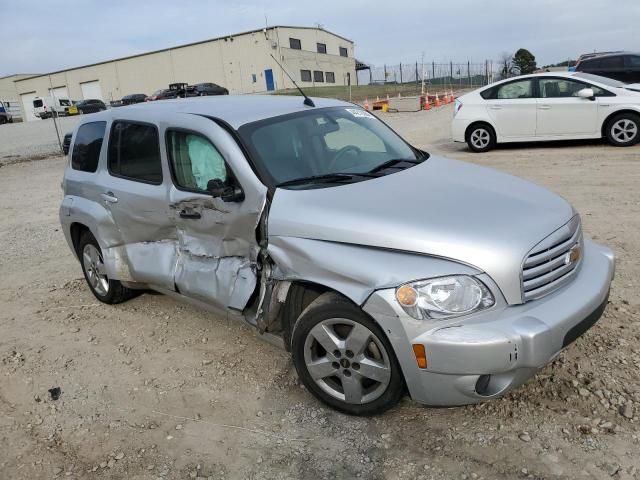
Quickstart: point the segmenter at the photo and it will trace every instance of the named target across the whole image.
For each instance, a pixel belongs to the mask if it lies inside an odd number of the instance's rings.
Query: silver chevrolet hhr
[[[84,118],[72,134],[60,218],[67,241],[80,262],[90,290],[101,302],[113,304],[132,298],[136,292],[151,289],[251,324],[259,335],[290,351],[301,381],[318,399],[343,412],[361,415],[378,413],[394,405],[407,390],[415,401],[429,405],[463,405],[496,397],[522,384],[597,321],[605,308],[614,271],[613,251],[583,238],[579,214],[564,199],[537,185],[491,169],[434,156],[413,147],[373,115],[352,104],[334,100],[268,96],[231,96],[158,102],[114,109]]]

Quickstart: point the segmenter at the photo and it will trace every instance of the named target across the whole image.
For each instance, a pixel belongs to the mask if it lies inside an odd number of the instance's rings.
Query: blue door
[[[264,71],[266,84],[267,91],[272,91],[275,89],[272,69],[268,69]]]

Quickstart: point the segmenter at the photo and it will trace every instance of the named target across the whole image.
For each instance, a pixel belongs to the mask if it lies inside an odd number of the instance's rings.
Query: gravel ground
[[[1,125],[0,130],[0,165],[42,158],[58,154],[60,151],[53,119]],[[65,133],[72,131],[80,117],[63,117],[58,119],[61,140]]]
[[[566,197],[581,212],[586,234],[615,248],[619,263],[609,305],[602,320],[525,385],[504,397],[481,405],[446,409],[427,409],[405,398],[398,407],[377,418],[352,418],[327,409],[301,387],[286,353],[257,339],[248,328],[161,296],[145,294],[117,307],[98,305],[85,285],[79,266],[68,249],[58,226],[57,211],[61,196],[59,185],[64,163],[61,157],[3,165],[0,172],[0,358],[0,477],[9,479],[56,478],[122,478],[133,479],[228,478],[519,479],[640,479],[640,381],[640,305],[638,290],[640,235],[640,147],[617,149],[597,142],[501,148],[479,156],[448,140],[449,107],[437,111],[386,115],[387,120],[413,143],[432,152],[505,170],[543,184]],[[0,127],[1,156],[20,155],[23,160],[46,151],[44,136],[53,125],[44,121]],[[53,387],[62,389],[58,401],[47,391]],[[35,138],[33,128],[44,129]]]

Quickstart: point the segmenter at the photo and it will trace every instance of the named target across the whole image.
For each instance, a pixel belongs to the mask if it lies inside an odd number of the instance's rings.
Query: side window
[[[615,56],[611,57],[606,57],[601,59],[600,62],[600,67],[603,68],[622,68],[623,66],[623,57],[621,56]]]
[[[524,99],[533,98],[533,80],[527,79],[528,80],[516,81],[502,85],[497,88],[496,97],[498,99]]]
[[[346,118],[340,118],[336,120],[338,128],[324,136],[325,143],[329,149],[337,151],[347,146],[354,146],[365,152],[387,153],[386,147],[382,140],[374,133],[363,126]],[[320,123],[325,120],[321,117],[316,120]]]
[[[189,132],[174,130],[168,130],[167,135],[167,145],[169,159],[175,182],[177,187],[185,190],[206,192],[208,181],[217,179],[225,182],[227,178],[227,172],[225,162],[222,156],[210,141],[203,136]]]
[[[106,122],[93,122],[84,124],[79,128],[75,139],[71,163],[72,169],[91,173],[96,172],[98,164],[99,156],[106,128]]]
[[[630,67],[639,68],[640,68],[640,56],[632,55],[626,57],[626,66]]]
[[[576,97],[579,91],[585,88],[590,88],[585,84],[571,80],[552,78],[542,78],[539,80],[540,96],[542,98],[555,98]]]
[[[155,184],[162,184],[162,172],[158,133],[157,128],[152,125],[117,121],[112,126],[108,152],[108,165],[109,171],[112,175],[124,177],[132,180]]]

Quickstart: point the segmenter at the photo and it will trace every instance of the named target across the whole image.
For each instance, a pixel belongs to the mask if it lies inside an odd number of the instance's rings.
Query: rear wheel
[[[84,275],[90,289],[96,298],[103,303],[111,304],[115,304],[123,302],[135,296],[137,292],[123,286],[119,281],[109,279],[106,272],[102,252],[96,240],[90,232],[86,231],[81,236],[78,245],[78,251]]]
[[[468,130],[466,136],[466,142],[471,150],[478,153],[485,152],[495,147],[496,141],[496,136],[492,127],[487,124],[480,123],[471,126]]]
[[[629,146],[637,144],[640,140],[640,116],[631,113],[624,112],[614,116],[607,124],[605,133],[609,143],[615,146]]]
[[[302,314],[294,328],[292,339],[292,354],[295,367],[302,382],[311,393],[326,404],[342,412],[355,415],[369,415],[383,412],[396,404],[404,393],[404,380],[392,347],[380,327],[358,307],[343,297],[334,293],[325,293],[312,302]]]
[[[3,124],[7,123],[7,118],[3,116],[0,116],[0,125]]]

